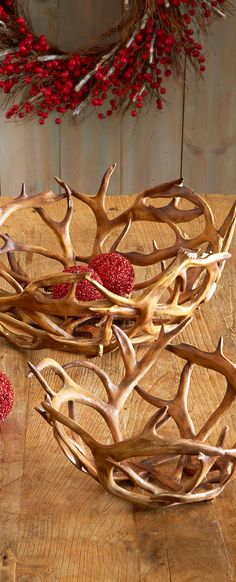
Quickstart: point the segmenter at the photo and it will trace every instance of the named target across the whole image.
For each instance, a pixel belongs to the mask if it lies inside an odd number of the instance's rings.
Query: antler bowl
[[[234,404],[236,393],[236,367],[223,354],[223,343],[221,339],[214,353],[205,352],[188,344],[171,345],[170,342],[186,324],[181,322],[173,331],[162,330],[138,362],[133,346],[125,333],[117,327],[113,329],[123,362],[124,369],[120,382],[114,382],[102,368],[86,360],[73,362],[63,366],[51,358],[46,358],[34,366],[30,364],[31,373],[35,375],[46,393],[45,398],[37,410],[50,425],[54,436],[63,452],[76,468],[95,479],[109,492],[123,499],[142,506],[165,506],[214,499],[235,476],[236,448],[225,446],[229,436],[224,417],[226,413]],[[194,365],[218,372],[222,377],[222,398],[215,408],[212,402],[210,415],[204,421],[197,419],[198,429],[196,428],[189,396]],[[165,348],[176,357],[187,360],[180,375],[178,388],[172,399],[160,393],[160,374],[156,376],[156,382],[146,389],[140,386],[140,382],[160,356]],[[96,431],[94,435],[94,423],[87,422],[84,427],[83,406],[98,412],[99,418],[95,423]],[[97,378],[101,381],[105,396],[93,388]],[[127,423],[127,408],[130,418],[139,418],[139,427]],[[56,389],[52,371],[60,380],[60,386]],[[204,378],[203,393],[207,396],[208,388]],[[169,421],[175,427],[168,433]],[[151,411],[147,419],[147,402]],[[106,426],[106,435],[104,444],[104,421]],[[218,426],[218,436],[214,435]],[[223,387],[224,380],[227,388]]]
[[[186,319],[204,302],[208,301],[216,289],[225,261],[230,256],[228,252],[235,223],[234,206],[218,230],[210,207],[202,197],[183,185],[182,179],[151,188],[132,196],[129,208],[112,218],[106,208],[106,194],[110,178],[115,168],[115,164],[106,171],[96,196],[84,195],[57,179],[63,191],[59,194],[50,191],[28,197],[23,186],[20,196],[0,208],[0,235],[3,241],[1,250],[0,273],[3,283],[0,296],[0,334],[18,347],[29,349],[53,348],[82,353],[92,356],[116,349],[118,345],[112,327],[114,323],[125,331],[133,344],[151,343],[157,336],[163,323],[171,330]],[[132,263],[136,272],[136,282],[133,292],[128,296],[121,296],[113,293],[85,273],[64,273],[64,269],[80,262],[87,264],[98,254],[117,250]],[[26,244],[22,229],[22,240],[18,241],[4,232],[5,222],[17,213],[18,224],[24,223],[24,217],[31,212],[36,213],[39,221],[37,227],[32,228],[30,241]],[[82,257],[79,251],[84,242],[79,239],[83,218],[80,207],[85,204],[92,211],[96,224],[92,252]],[[76,297],[76,287],[78,280],[85,278],[102,293],[103,299],[91,302],[79,301]],[[139,241],[133,249],[135,237],[130,238],[130,232],[138,222],[140,232],[148,226],[146,240],[149,249],[147,253],[138,251]],[[55,299],[52,290],[54,285],[71,282],[70,290],[64,298]],[[75,204],[78,236],[72,245],[71,230],[74,200]],[[31,274],[29,267],[34,257],[39,261],[46,260],[43,268],[37,269],[36,276]],[[67,209],[62,219],[56,219],[64,201]],[[166,229],[165,246],[160,247],[162,226]],[[42,246],[41,239],[46,238],[45,229],[50,233],[48,246]],[[175,239],[168,245],[168,231]],[[48,204],[51,215],[44,208]],[[194,226],[197,222],[200,232]],[[113,241],[108,243],[112,235]],[[4,289],[4,285],[11,289]]]

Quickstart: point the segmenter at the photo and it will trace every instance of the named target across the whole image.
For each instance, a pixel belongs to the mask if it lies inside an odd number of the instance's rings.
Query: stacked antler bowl
[[[214,292],[226,260],[230,256],[228,252],[234,226],[234,207],[217,231],[211,210],[205,200],[188,188],[179,180],[152,188],[132,197],[132,203],[127,210],[111,219],[106,209],[105,198],[110,178],[116,165],[112,165],[107,171],[96,196],[85,195],[69,187],[58,179],[62,193],[44,192],[28,198],[23,186],[21,195],[1,208],[0,215],[1,236],[3,243],[1,250],[0,274],[8,290],[1,289],[0,302],[0,334],[18,347],[32,349],[53,348],[83,353],[90,357],[117,349],[118,343],[112,327],[114,323],[127,334],[133,344],[151,343],[158,336],[162,323],[171,331],[188,319],[202,303],[208,301]],[[134,289],[129,296],[120,296],[110,291],[86,273],[62,272],[68,267],[74,266],[77,262],[87,264],[96,256],[107,251],[119,251],[130,261],[139,272]],[[42,247],[35,239],[26,244],[23,233],[21,241],[16,241],[2,230],[6,220],[15,212],[21,221],[26,210],[37,212],[41,224],[37,231],[42,239],[43,228],[49,227],[55,236],[55,244],[51,243],[50,248]],[[93,249],[89,256],[80,256],[79,232],[76,249],[72,244],[70,232],[74,198],[89,206],[96,220]],[[128,232],[137,222],[152,224],[152,233],[155,226],[157,242],[152,240],[147,241],[149,250],[147,254],[128,246]],[[97,301],[79,301],[76,296],[76,284],[85,277],[104,297]],[[33,255],[46,258],[48,263],[40,279],[31,275],[27,268]],[[170,230],[175,240],[170,246],[160,248],[158,230],[161,224]],[[57,284],[71,283],[70,291],[62,298],[55,298],[52,291]],[[62,220],[55,220],[57,207],[64,198],[68,207]],[[195,236],[187,234],[196,221],[202,229]],[[108,247],[109,235],[113,235],[113,243]],[[21,256],[28,257],[22,268]],[[52,208],[50,214],[44,208],[49,204]],[[151,277],[146,277],[147,268],[151,269]]]

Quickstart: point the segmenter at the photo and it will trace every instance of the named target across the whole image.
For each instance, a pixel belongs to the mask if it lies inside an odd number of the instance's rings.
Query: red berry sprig
[[[7,375],[1,371],[0,372],[0,421],[3,421],[7,417],[11,410],[13,405],[14,399],[14,395],[13,388],[9,379]]]
[[[5,0],[0,3],[0,88],[9,99],[19,96],[7,111],[6,115],[7,119],[16,118],[23,120],[26,116],[37,117],[40,125],[44,125],[49,113],[56,113],[55,123],[59,125],[62,117],[69,109],[77,119],[84,107],[91,106],[99,110],[98,116],[101,120],[112,115],[114,111],[123,106],[128,107],[132,117],[136,118],[149,98],[154,98],[158,109],[162,109],[166,92],[166,82],[173,73],[180,75],[185,57],[201,75],[205,70],[205,58],[202,45],[196,37],[196,30],[205,30],[207,24],[213,16],[223,16],[222,7],[224,0],[162,0],[138,2],[140,6],[138,15],[135,7],[136,21],[131,29],[127,24],[132,18],[133,4],[132,0],[116,46],[84,50],[79,53],[65,53],[48,42],[44,35],[36,36],[29,21],[20,14],[21,2],[16,0]]]

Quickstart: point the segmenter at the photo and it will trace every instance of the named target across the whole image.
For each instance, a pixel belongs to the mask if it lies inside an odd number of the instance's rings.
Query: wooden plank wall
[[[0,114],[0,177],[1,195],[15,196],[19,191],[21,181],[25,180],[30,193],[54,186],[53,175],[60,175],[68,182],[86,192],[95,192],[104,171],[112,162],[117,162],[118,166],[110,188],[111,193],[131,193],[156,183],[184,175],[188,185],[200,192],[236,193],[236,132],[235,113],[236,91],[236,69],[233,56],[236,49],[235,16],[215,24],[206,45],[206,51],[209,55],[205,81],[199,81],[186,71],[187,89],[170,81],[168,85],[168,104],[161,113],[152,108],[137,120],[127,116],[100,121],[94,113],[75,129],[65,119],[60,127],[56,126],[52,117],[43,128],[34,123],[16,124],[5,121],[4,114]],[[89,42],[115,22],[121,13],[122,0],[88,0],[81,2],[77,0],[30,0],[30,8],[35,29],[46,34],[50,39],[69,49],[74,49]]]

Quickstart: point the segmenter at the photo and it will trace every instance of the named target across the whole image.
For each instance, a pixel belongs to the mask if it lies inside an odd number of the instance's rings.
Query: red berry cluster
[[[18,17],[14,9],[15,1],[5,0],[0,9],[0,19],[3,24],[0,30],[0,44],[4,58],[0,62],[0,87],[6,95],[14,96],[22,89],[22,99],[11,106],[6,113],[7,120],[15,116],[22,120],[26,115],[37,116],[40,124],[44,124],[50,112],[56,112],[55,122],[60,125],[62,116],[67,110],[76,111],[85,103],[101,109],[98,114],[99,118],[109,117],[123,104],[128,105],[132,116],[136,117],[148,98],[155,96],[157,109],[162,109],[164,96],[166,92],[165,82],[172,74],[180,69],[182,56],[186,56],[200,73],[205,72],[205,58],[202,52],[203,47],[195,38],[195,23],[201,17],[203,26],[215,14],[220,14],[220,7],[224,0],[157,0],[152,13],[143,13],[126,40],[117,43],[117,47],[99,57],[94,53],[84,51],[80,54],[65,54],[48,43],[44,35],[36,36],[23,17]]]

